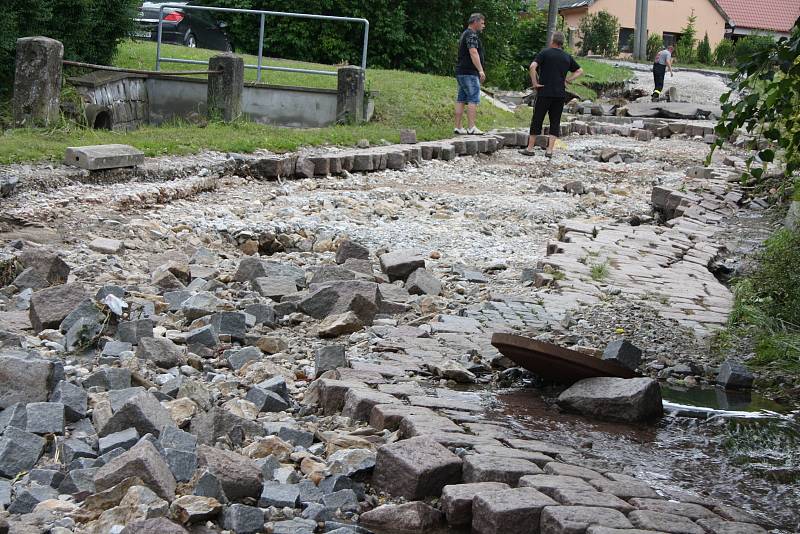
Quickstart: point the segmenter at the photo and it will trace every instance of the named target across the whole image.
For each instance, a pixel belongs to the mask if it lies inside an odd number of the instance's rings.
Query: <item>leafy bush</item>
[[[753,34],[746,36],[735,43],[735,54],[736,62],[740,63],[748,61],[754,55],[769,50],[775,43],[774,39],[770,36]]]
[[[707,31],[702,41],[698,44],[697,51],[697,60],[701,63],[706,65],[711,64],[711,49]]]
[[[36,36],[45,36],[62,41],[65,59],[102,64],[110,64],[118,43],[127,36],[133,28],[133,19],[140,0],[4,0],[0,5],[0,92],[11,90],[14,73],[16,42],[19,37]]]
[[[800,231],[791,231],[787,229],[781,229],[768,240],[759,258],[759,268],[751,278],[756,294],[761,300],[762,306],[769,316],[792,325],[796,328],[800,328]]]
[[[714,64],[721,66],[730,66],[734,64],[735,60],[734,42],[728,39],[722,39],[717,45],[714,51]]]
[[[509,87],[515,89],[523,89],[530,86],[529,66],[537,54],[546,46],[547,28],[547,11],[535,11],[528,16],[519,20],[515,27],[511,43],[511,51],[509,65],[512,70],[513,79],[509,80]]]
[[[370,21],[368,57],[369,67],[397,69],[446,75],[454,72],[458,38],[465,27],[468,16],[473,12],[482,12],[486,17],[486,28],[481,37],[484,44],[488,83],[494,83],[494,77],[504,77],[510,55],[510,41],[521,5],[521,0],[487,0],[480,2],[472,0],[375,0],[368,2],[360,0],[306,0],[299,9],[296,0],[202,0],[196,3],[211,6],[308,13],[365,18]],[[267,17],[263,53],[272,57],[332,64],[346,63],[360,65],[364,26],[354,23],[305,20],[281,17]],[[258,17],[252,15],[220,14],[219,18],[229,24],[229,31],[239,52],[255,54],[258,49]]]
[[[579,29],[582,39],[581,52],[584,56],[590,51],[596,54],[600,54],[606,56],[614,56],[617,52],[619,28],[619,20],[608,12],[603,10],[595,14],[590,14],[583,17],[580,22]]]
[[[694,15],[694,10],[692,10],[692,14],[688,17],[686,26],[681,31],[681,35],[676,44],[676,55],[679,61],[685,64],[694,63],[695,53],[696,31],[696,15]]]
[[[662,35],[655,33],[649,36],[647,42],[647,58],[650,60],[655,60],[656,55],[663,47],[664,43]]]
[[[713,153],[724,141],[742,129],[755,137],[747,146],[755,152],[746,160],[747,168],[745,175],[757,181],[763,177],[765,165],[754,166],[756,153],[761,162],[770,163],[776,160],[776,151],[780,152],[785,177],[779,186],[783,191],[791,187],[793,174],[800,169],[800,115],[797,111],[800,100],[800,27],[795,27],[791,36],[777,41],[764,42],[765,48],[746,56],[740,55],[732,89],[719,98],[722,105],[722,115],[715,129],[718,139],[712,146],[707,162]],[[766,148],[757,144],[764,139],[771,144]],[[743,95],[736,101],[733,95]]]

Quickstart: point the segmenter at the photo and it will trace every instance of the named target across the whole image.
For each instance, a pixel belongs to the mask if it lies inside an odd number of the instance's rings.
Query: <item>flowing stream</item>
[[[527,437],[560,443],[581,449],[586,455],[618,465],[625,472],[640,478],[665,493],[684,492],[717,499],[767,519],[779,527],[772,532],[789,533],[800,532],[800,420],[782,407],[762,398],[727,395],[721,390],[687,390],[663,389],[666,414],[657,424],[649,426],[600,422],[576,415],[562,413],[555,405],[552,391],[530,388],[498,391],[499,404],[492,416],[510,424]]]

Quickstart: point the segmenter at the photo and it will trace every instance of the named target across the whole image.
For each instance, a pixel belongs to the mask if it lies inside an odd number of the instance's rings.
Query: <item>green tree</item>
[[[584,56],[590,51],[596,54],[600,54],[606,56],[613,56],[618,53],[619,20],[604,9],[596,14],[590,14],[583,17],[580,22],[579,30],[582,37],[581,52]]]
[[[547,28],[547,11],[534,11],[527,16],[519,19],[515,27],[511,43],[511,57],[509,63],[514,78],[509,80],[508,87],[514,89],[523,89],[530,86],[529,65],[537,54],[546,46]]]
[[[664,43],[662,35],[654,33],[649,36],[647,42],[647,58],[650,60],[654,60],[656,55],[663,47]]]
[[[368,56],[368,66],[450,75],[454,70],[457,42],[471,12],[481,12],[486,16],[487,26],[481,38],[484,43],[487,75],[490,84],[504,71],[511,56],[511,41],[522,0],[380,0],[306,0],[299,10],[297,0],[199,0],[203,5],[307,13],[364,18],[370,21]],[[267,28],[264,39],[264,51],[268,56],[333,64],[341,63],[360,64],[363,39],[363,26],[352,23],[302,20],[291,18],[267,17]],[[258,49],[258,17],[232,14],[218,16],[228,24],[238,51],[255,54]]]
[[[694,62],[695,56],[696,28],[696,15],[694,15],[694,9],[687,20],[687,24],[681,31],[681,35],[676,44],[676,55],[678,60],[684,64],[688,64]]]
[[[783,161],[785,169],[782,187],[786,189],[792,186],[792,175],[800,169],[800,27],[796,26],[789,38],[783,38],[777,42],[771,41],[766,48],[754,51],[749,57],[741,56],[737,64],[737,71],[732,89],[720,98],[722,105],[722,116],[715,129],[718,139],[712,147],[708,162],[716,148],[720,147],[725,140],[738,133],[741,129],[754,136],[749,148],[759,151],[748,158],[746,176],[758,181],[763,177],[765,165],[753,166],[757,159],[765,164],[776,160],[776,156]],[[769,147],[758,150],[760,142],[765,140],[771,143]],[[734,95],[741,96],[737,101]]]
[[[734,53],[737,63],[745,62],[756,53],[762,52],[770,49],[774,43],[774,39],[770,36],[764,35],[752,34],[744,37],[735,43],[735,51]]]
[[[735,50],[733,41],[726,39],[722,39],[717,45],[714,51],[714,64],[721,66],[730,66],[734,64],[735,60]]]
[[[711,64],[711,59],[712,54],[709,40],[707,31],[702,41],[698,44],[697,51],[697,60],[701,63],[707,65]]]
[[[21,37],[42,35],[61,41],[64,45],[64,59],[103,64],[111,63],[118,43],[128,36],[133,27],[133,19],[140,0],[4,0],[0,5],[0,94],[11,89],[14,72],[16,40]]]

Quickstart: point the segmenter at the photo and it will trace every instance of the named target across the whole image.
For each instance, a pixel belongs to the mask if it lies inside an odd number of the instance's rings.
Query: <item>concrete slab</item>
[[[99,170],[137,166],[144,163],[144,153],[129,145],[115,144],[78,147],[68,147],[65,153],[64,164],[74,166],[89,170]]]

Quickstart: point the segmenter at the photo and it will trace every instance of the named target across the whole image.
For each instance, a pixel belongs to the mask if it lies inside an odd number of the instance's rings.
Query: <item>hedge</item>
[[[16,43],[17,38],[31,36],[48,36],[64,43],[65,59],[110,65],[118,43],[128,36],[133,27],[133,20],[140,0],[3,0],[0,4],[0,92],[10,92],[13,81]]]

